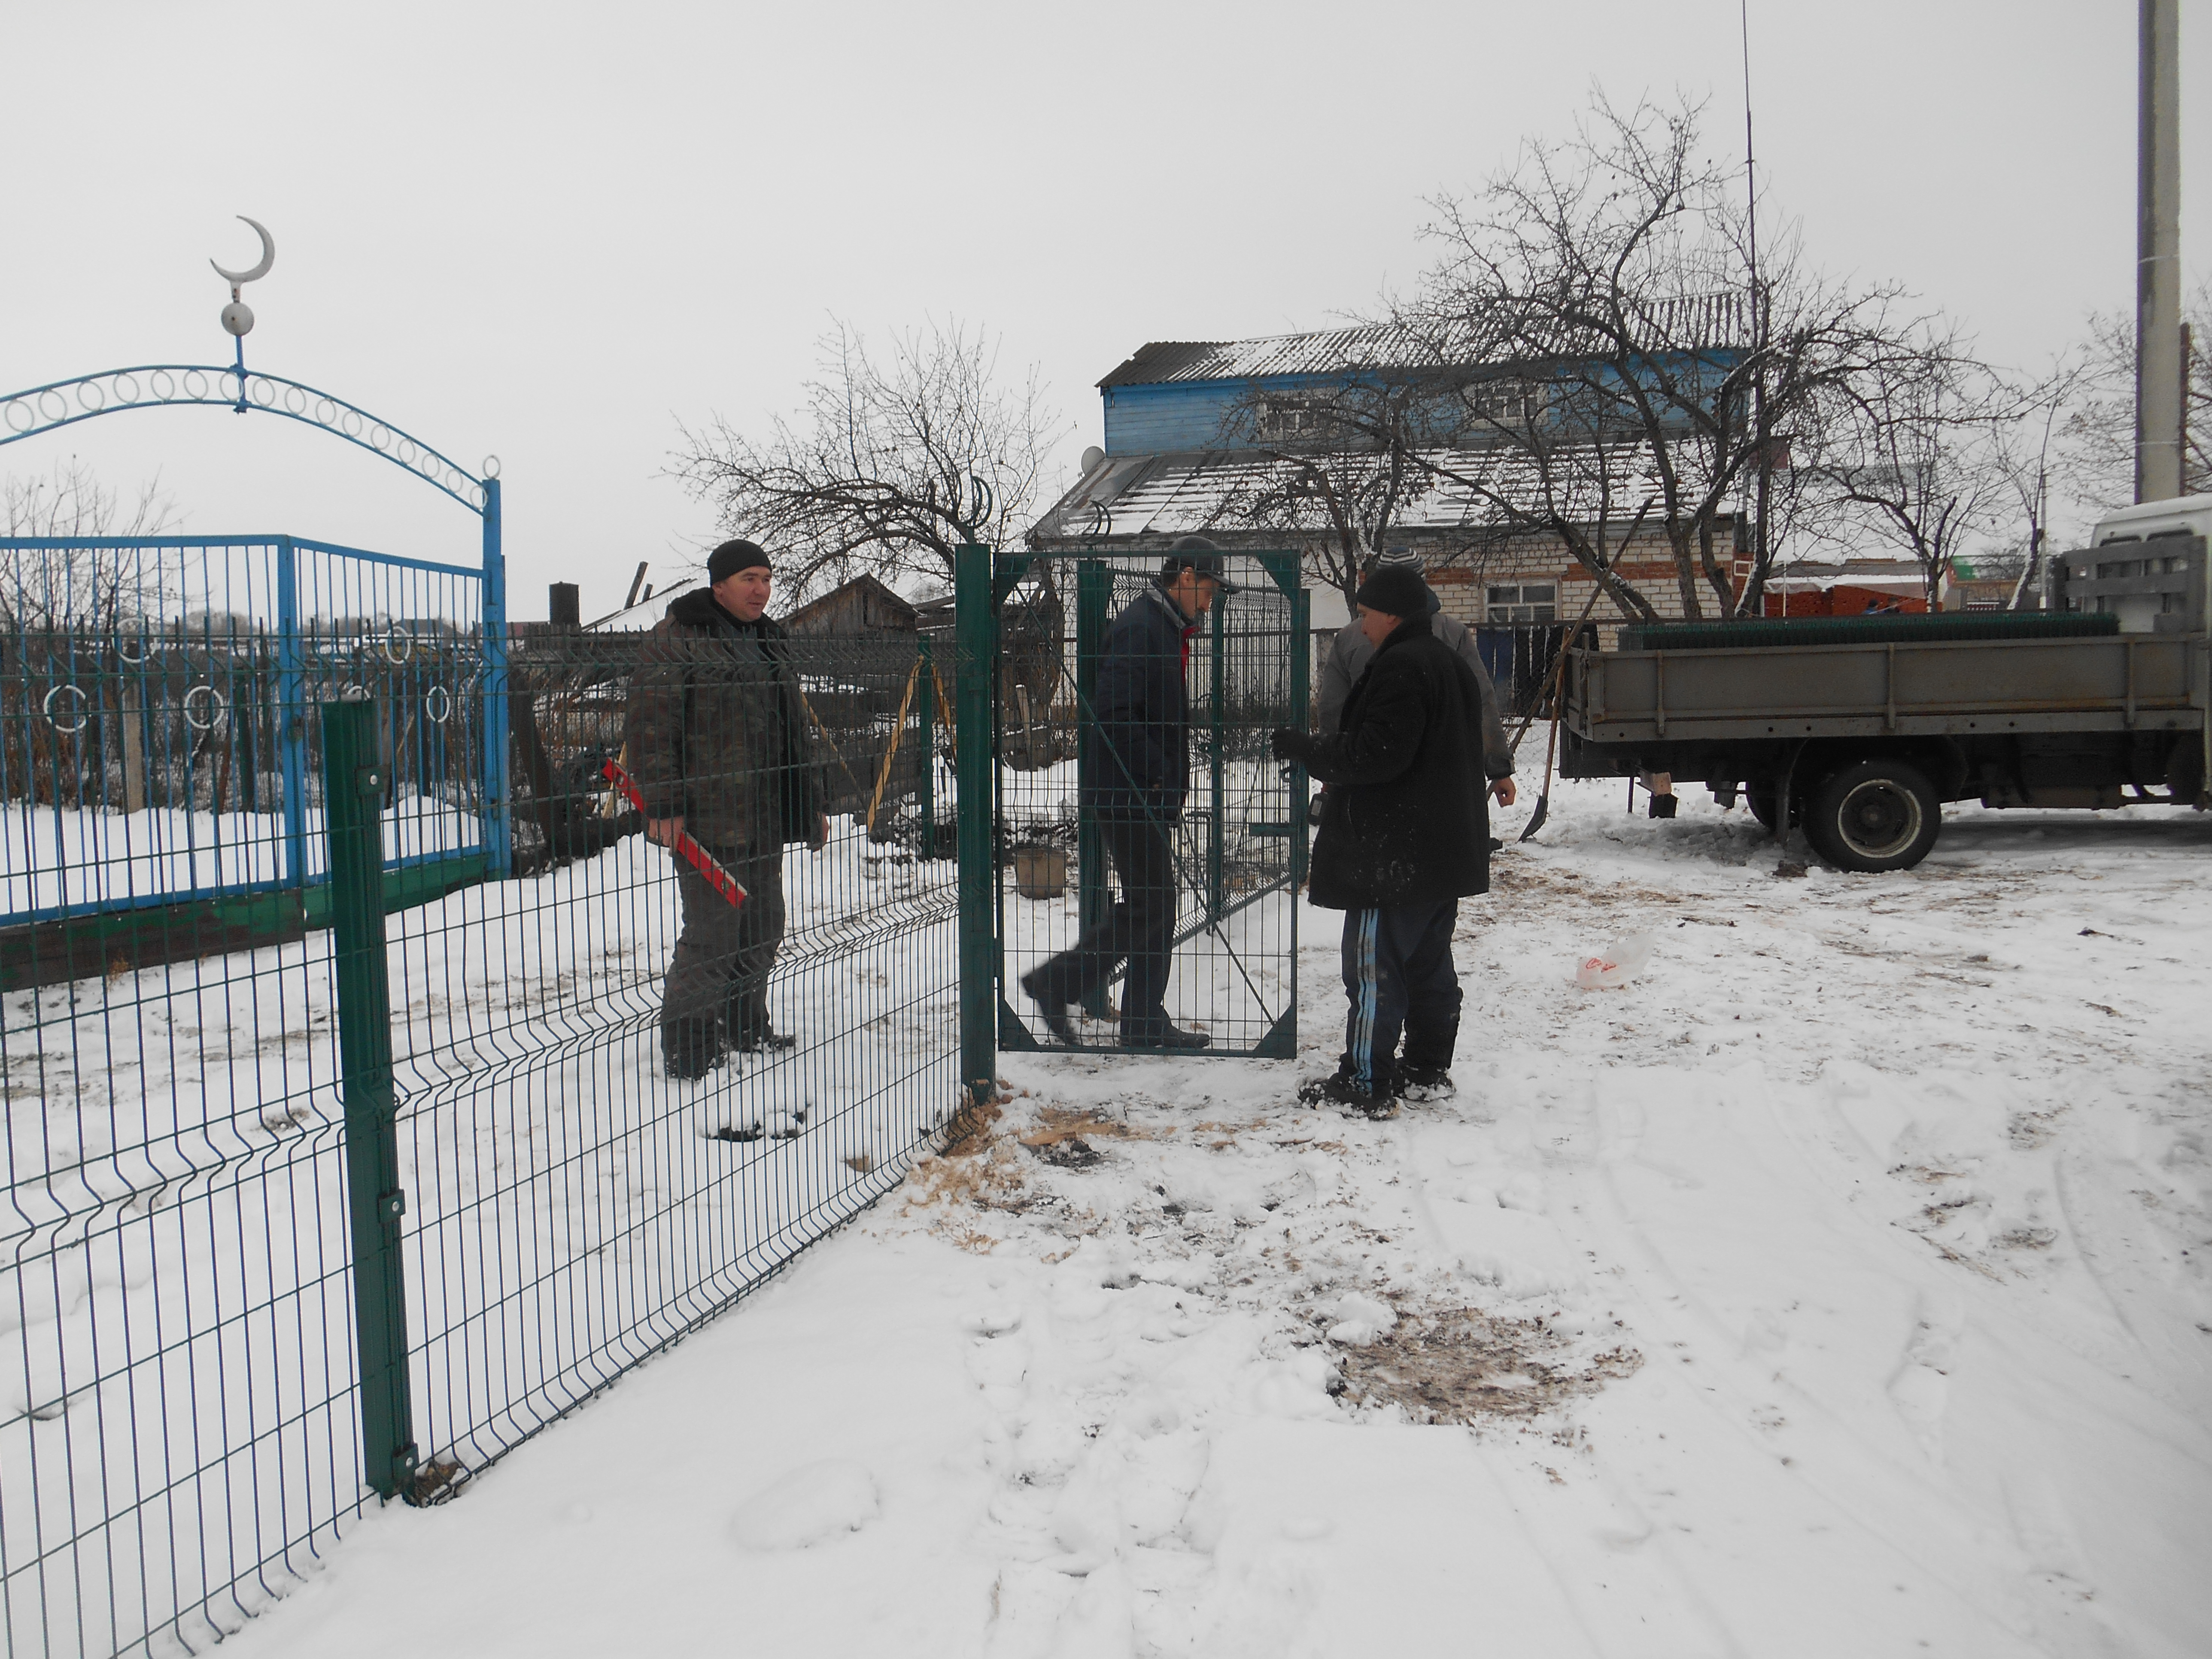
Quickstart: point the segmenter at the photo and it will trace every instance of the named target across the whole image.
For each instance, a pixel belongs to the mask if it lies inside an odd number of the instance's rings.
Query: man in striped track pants
[[[1335,1102],[1353,1115],[1393,1117],[1401,1094],[1422,1097],[1449,1091],[1462,996],[1450,948],[1460,898],[1488,890],[1488,795],[1509,805],[1515,796],[1509,754],[1486,757],[1480,688],[1468,665],[1431,631],[1427,592],[1419,573],[1405,566],[1383,566],[1357,592],[1360,627],[1376,652],[1342,708],[1335,732],[1319,736],[1285,728],[1273,733],[1273,750],[1328,787],[1310,864],[1310,899],[1316,906],[1345,909],[1343,967],[1348,1004],[1346,1049],[1336,1074],[1306,1085],[1301,1097]]]

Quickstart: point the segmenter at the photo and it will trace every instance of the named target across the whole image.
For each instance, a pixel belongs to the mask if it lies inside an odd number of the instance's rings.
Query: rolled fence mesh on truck
[[[794,1044],[724,1054],[696,1081],[671,1077],[662,1050],[661,991],[679,920],[675,864],[612,799],[599,769],[621,750],[638,638],[526,639],[489,653],[462,576],[338,549],[176,541],[96,550],[14,549],[46,608],[17,603],[0,638],[1,1047],[9,1101],[6,1205],[0,1206],[0,1619],[9,1655],[198,1650],[283,1591],[380,1492],[429,1502],[724,1305],[898,1180],[909,1155],[958,1103],[956,884],[945,721],[916,697],[917,640],[793,643],[786,662],[809,744],[770,786],[815,767],[829,839],[782,856],[787,926],[765,987],[770,1017]],[[381,960],[382,1053],[362,1048],[362,964]],[[490,869],[489,819],[513,831],[511,867]]]

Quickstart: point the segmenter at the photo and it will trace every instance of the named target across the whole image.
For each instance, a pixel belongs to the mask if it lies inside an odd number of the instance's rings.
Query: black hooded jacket
[[[1285,733],[1279,752],[1303,763],[1314,779],[1330,787],[1310,866],[1311,901],[1322,908],[1350,909],[1401,906],[1480,894],[1488,890],[1489,832],[1480,687],[1464,660],[1431,632],[1428,617],[1407,618],[1382,642],[1344,707],[1334,734]]]
[[[1125,606],[1105,631],[1092,700],[1092,718],[1084,730],[1079,761],[1079,797],[1082,811],[1097,817],[1167,823],[1178,819],[1188,793],[1188,715],[1184,653],[1186,637],[1195,629],[1157,580]]]

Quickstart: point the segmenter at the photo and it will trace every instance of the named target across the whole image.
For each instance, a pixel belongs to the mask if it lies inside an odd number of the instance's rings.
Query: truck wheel
[[[1902,762],[1873,758],[1850,764],[1822,781],[1806,805],[1807,839],[1826,862],[1845,871],[1875,872],[1909,869],[1922,860],[1936,842],[1941,824],[1941,803],[1932,785],[1920,770]]]
[[[1774,832],[1776,784],[1761,779],[1747,786],[1742,795],[1743,801],[1755,820],[1771,833]],[[1790,827],[1796,828],[1802,823],[1804,805],[1802,797],[1793,797],[1790,812]]]

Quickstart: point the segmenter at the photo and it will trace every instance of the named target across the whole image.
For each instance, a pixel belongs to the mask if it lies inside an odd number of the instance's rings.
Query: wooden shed
[[[879,638],[888,635],[914,635],[917,630],[916,607],[874,577],[863,574],[780,618],[786,629],[796,636],[839,638]]]

